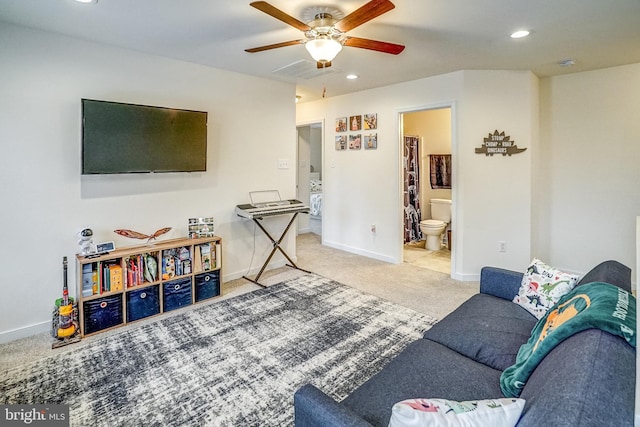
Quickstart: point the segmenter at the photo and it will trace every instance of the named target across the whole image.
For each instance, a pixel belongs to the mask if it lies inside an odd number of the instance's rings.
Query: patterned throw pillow
[[[542,318],[549,309],[556,304],[559,299],[574,288],[580,276],[563,272],[548,265],[536,258],[534,258],[523,277],[519,293],[514,297],[513,302],[520,305],[532,314],[538,319]]]
[[[418,427],[445,426],[512,427],[516,425],[524,408],[525,400],[517,398],[502,398],[498,399],[459,402],[443,399],[411,399],[396,403],[393,407],[389,427]]]

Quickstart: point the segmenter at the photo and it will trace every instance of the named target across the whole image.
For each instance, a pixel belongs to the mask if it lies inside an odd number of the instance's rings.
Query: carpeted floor
[[[428,315],[441,319],[478,291],[479,286],[478,282],[462,282],[451,279],[449,275],[427,268],[405,263],[395,265],[335,249],[321,244],[321,236],[311,233],[307,233],[297,236],[296,263],[303,268],[368,293]],[[22,365],[49,356],[73,351],[106,335],[117,334],[146,322],[155,320],[152,318],[83,339],[80,343],[54,350],[50,350],[52,339],[48,332],[35,335],[0,345],[0,370]],[[222,296],[211,301],[212,303],[259,289],[258,286],[242,278],[223,283]],[[264,284],[271,285],[301,275],[300,271],[285,267],[265,272],[261,279]],[[162,316],[172,316],[195,308],[190,306]]]
[[[141,324],[119,329],[119,333],[105,334],[70,351],[62,352],[1,371],[0,388],[1,403],[62,403],[70,405],[71,426],[118,426],[185,425],[222,426],[287,426],[293,423],[293,392],[302,385],[311,382],[339,400],[376,372],[410,342],[418,338],[435,322],[434,318],[315,274],[304,274],[279,284]]]

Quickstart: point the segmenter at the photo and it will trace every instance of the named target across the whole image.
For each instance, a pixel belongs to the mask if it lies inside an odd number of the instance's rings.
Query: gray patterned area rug
[[[65,352],[4,372],[0,381],[1,403],[48,404],[69,404],[72,426],[287,426],[293,425],[293,393],[303,384],[312,383],[339,401],[378,371],[410,342],[419,337],[437,320],[314,274],[309,274],[253,292],[203,306],[98,339],[73,351]]]

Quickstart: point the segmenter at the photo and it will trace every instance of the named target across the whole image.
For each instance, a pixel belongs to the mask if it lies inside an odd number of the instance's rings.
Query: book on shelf
[[[114,291],[122,289],[122,274],[123,274],[119,259],[112,260],[102,261],[101,280],[101,293]]]
[[[154,254],[144,253],[146,254],[141,254],[133,255],[125,259],[126,275],[126,286],[127,288],[141,285],[147,282],[151,282],[156,280],[157,272],[157,265]]]
[[[203,244],[201,245],[200,246],[201,255],[202,267],[203,271],[211,270],[212,266],[211,261],[212,261],[211,254],[211,246],[208,244]]]
[[[187,247],[182,247],[178,248],[175,248],[163,251],[162,258],[162,275],[163,279],[170,279],[177,276],[191,274],[192,268],[191,250]]]
[[[194,273],[197,273],[218,268],[220,265],[220,244],[214,244],[209,242],[204,244],[195,245],[194,250],[193,269]]]
[[[110,291],[117,291],[122,290],[123,286],[123,273],[121,265],[109,265],[109,271]]]
[[[97,296],[100,292],[99,276],[97,268],[92,270],[92,294]]]

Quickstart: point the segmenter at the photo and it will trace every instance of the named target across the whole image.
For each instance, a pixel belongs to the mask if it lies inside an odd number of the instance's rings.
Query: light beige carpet
[[[462,282],[451,279],[448,274],[406,263],[395,265],[323,246],[319,235],[308,233],[297,237],[297,258],[296,262],[299,267],[420,312],[441,319],[479,290],[479,282]],[[47,332],[0,345],[0,369],[8,368],[66,351],[71,351],[107,334],[118,333],[126,328],[136,328],[146,321],[142,321],[83,339],[80,343],[71,345],[55,350],[51,349],[52,339]],[[214,299],[211,303],[258,289],[258,286],[244,279],[238,279],[222,284],[222,297]],[[274,284],[304,274],[298,270],[285,267],[263,273],[260,282],[266,285]],[[176,315],[193,307],[187,307],[164,316]],[[155,321],[157,317],[146,320]]]
[[[447,274],[408,263],[392,264],[322,246],[320,235],[308,233],[297,237],[297,264],[301,267],[356,288],[440,319],[449,313],[473,295],[479,292],[479,282],[463,282],[454,280]]]

